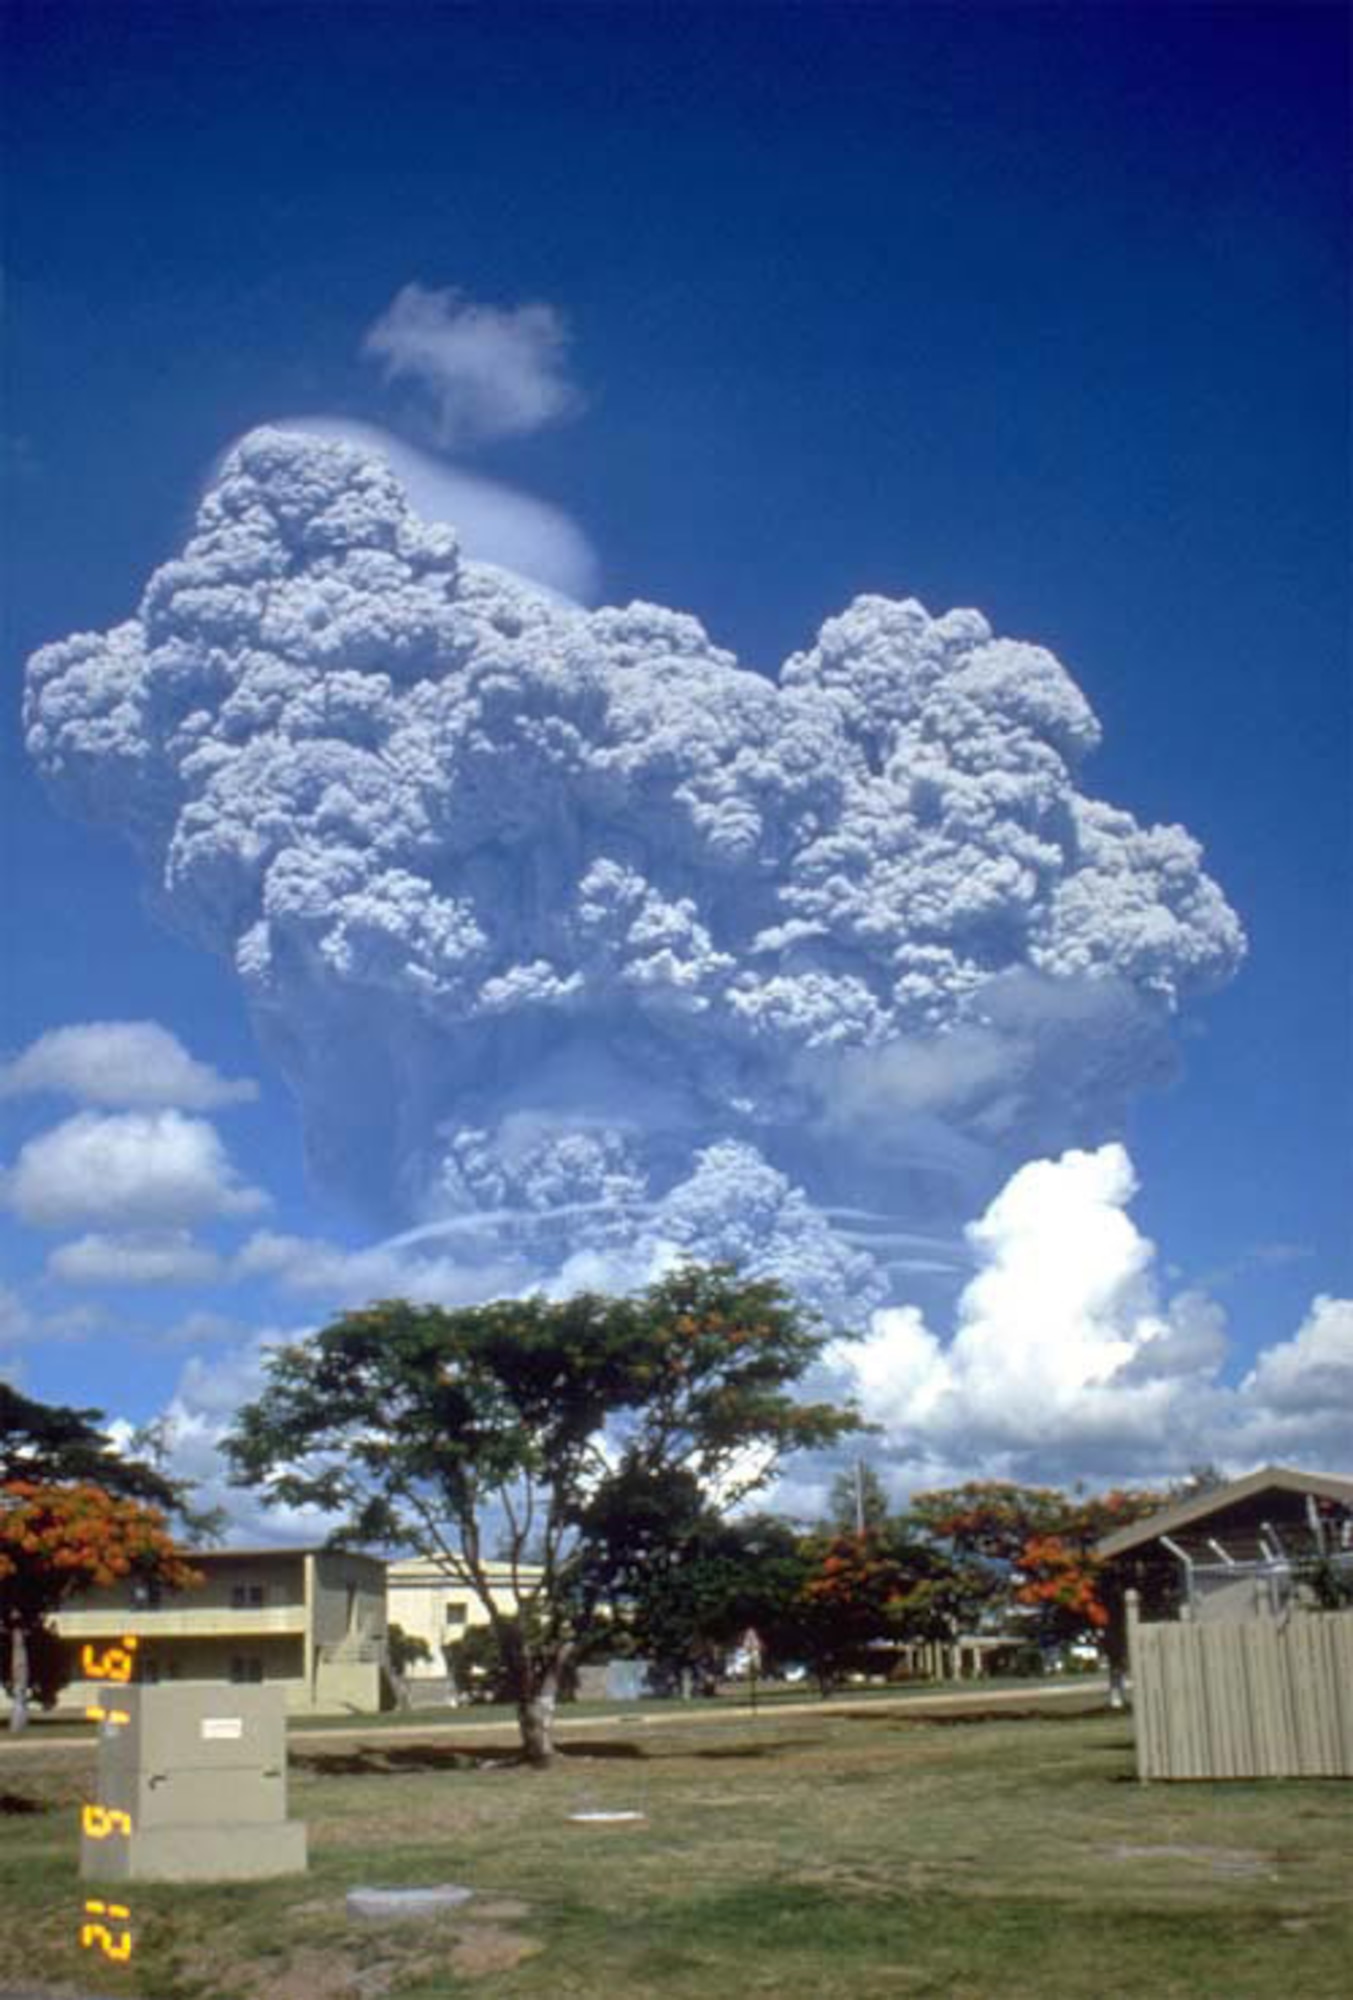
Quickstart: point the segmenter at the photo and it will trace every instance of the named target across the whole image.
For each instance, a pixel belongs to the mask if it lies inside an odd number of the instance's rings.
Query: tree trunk
[[[10,1679],[12,1692],[9,1726],[12,1733],[26,1730],[29,1718],[29,1668],[26,1636],[21,1619],[16,1616],[10,1622]]]
[[[523,1751],[527,1762],[534,1768],[547,1768],[554,1759],[554,1726],[557,1697],[558,1674],[555,1670],[546,1673],[533,1693],[518,1701],[517,1713]]]

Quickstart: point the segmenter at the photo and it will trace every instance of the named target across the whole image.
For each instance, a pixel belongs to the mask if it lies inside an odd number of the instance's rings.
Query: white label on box
[[[208,1741],[237,1740],[242,1738],[243,1728],[242,1717],[206,1717],[201,1720],[201,1738]]]

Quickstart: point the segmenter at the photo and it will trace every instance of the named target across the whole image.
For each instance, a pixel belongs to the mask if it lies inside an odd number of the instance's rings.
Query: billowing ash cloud
[[[272,428],[354,446],[383,458],[425,524],[440,523],[454,526],[462,554],[511,573],[548,594],[579,604],[595,604],[599,595],[600,567],[596,552],[578,524],[556,506],[422,450],[377,425],[331,415],[302,415],[276,419]],[[214,469],[213,480],[218,477],[229,455],[227,451]]]
[[[28,672],[29,745],[58,797],[133,838],[168,918],[235,965],[264,1041],[297,1090],[315,1169],[388,1226],[435,1225],[468,1260],[515,1258],[525,1276],[632,1271],[688,1249],[774,1267],[842,1319],[899,1294],[900,1273],[945,1262],[954,1229],[1019,1158],[1109,1136],[1129,1095],[1169,1065],[1169,1021],[1182,999],[1226,979],[1244,948],[1239,926],[1182,828],[1148,827],[1077,789],[1099,729],[1083,696],[1049,652],[997,637],[975,610],[932,617],[917,603],[861,597],[772,679],[740,667],[691,617],[642,603],[590,612],[543,598],[460,555],[452,533],[420,524],[386,466],[355,448],[266,431],[248,437],[222,467],[184,554],[153,575],[136,616],[105,635],[82,634],[39,651]]]

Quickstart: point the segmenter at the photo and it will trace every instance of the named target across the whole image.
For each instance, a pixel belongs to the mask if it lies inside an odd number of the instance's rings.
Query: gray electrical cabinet
[[[103,1697],[105,1708],[120,1718],[100,1725],[98,1793],[82,1813],[81,1875],[84,1880],[239,1880],[302,1872],[307,1868],[306,1827],[287,1818],[285,1708],[281,1687],[190,1684],[110,1687]]]

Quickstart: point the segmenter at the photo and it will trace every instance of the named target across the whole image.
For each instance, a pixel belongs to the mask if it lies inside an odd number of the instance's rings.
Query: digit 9
[[[99,1648],[87,1642],[81,1649],[81,1670],[84,1678],[92,1680],[105,1680],[119,1685],[131,1682],[135,1661],[135,1655],[139,1642],[137,1637],[125,1635],[120,1645]]]

